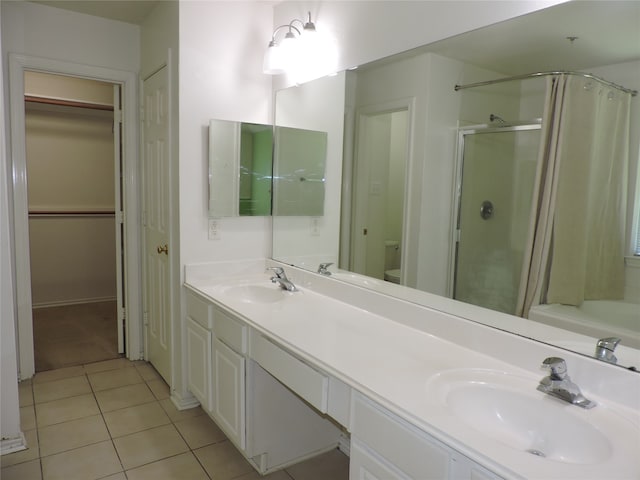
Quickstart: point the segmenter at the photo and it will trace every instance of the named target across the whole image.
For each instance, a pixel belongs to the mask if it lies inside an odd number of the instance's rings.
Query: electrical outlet
[[[220,240],[219,223],[217,219],[211,219],[211,217],[208,221],[208,239],[211,240]]]
[[[319,222],[320,224],[320,219],[316,217],[312,217],[311,220],[310,228],[310,232],[312,236],[319,236],[320,234],[320,229]]]

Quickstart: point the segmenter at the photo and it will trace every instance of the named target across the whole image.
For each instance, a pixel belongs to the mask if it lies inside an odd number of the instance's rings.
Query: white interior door
[[[143,89],[144,93],[144,150],[143,169],[144,195],[143,218],[145,238],[144,262],[145,266],[145,320],[147,343],[147,358],[168,383],[171,384],[171,333],[170,244],[170,160],[168,78],[166,65],[144,81]]]

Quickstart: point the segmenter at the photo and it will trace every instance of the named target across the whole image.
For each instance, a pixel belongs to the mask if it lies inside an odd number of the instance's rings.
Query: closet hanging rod
[[[114,109],[112,105],[109,105],[78,101],[44,97],[29,95],[25,95],[25,102],[45,104],[61,106],[65,106],[96,110],[113,111]]]
[[[59,211],[37,210],[29,211],[28,215],[30,218],[45,217],[111,217],[115,216],[115,211]]]
[[[470,88],[490,85],[510,81],[520,80],[550,75],[560,75],[560,74],[580,76],[598,81],[610,87],[618,89],[635,97],[638,93],[638,90],[629,89],[591,74],[581,72],[569,71],[549,71],[547,72],[538,72],[491,80],[463,85],[455,85],[454,90],[456,91]]]

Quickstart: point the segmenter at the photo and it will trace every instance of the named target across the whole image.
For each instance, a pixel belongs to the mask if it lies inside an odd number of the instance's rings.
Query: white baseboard
[[[0,455],[3,455],[20,451],[27,449],[27,445],[26,440],[22,431],[19,436],[10,438],[3,438],[0,442]]]
[[[178,410],[184,410],[197,407],[201,404],[194,396],[189,394],[185,397],[181,397],[176,391],[172,391],[170,398]]]

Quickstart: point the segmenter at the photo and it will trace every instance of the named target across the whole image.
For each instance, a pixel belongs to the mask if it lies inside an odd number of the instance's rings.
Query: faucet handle
[[[324,275],[328,275],[332,274],[328,271],[328,267],[334,264],[332,263],[334,262],[326,262],[324,263],[320,263],[318,268],[317,273],[324,274]]]
[[[266,270],[269,271],[269,270],[273,271],[275,275],[279,278],[284,274],[284,269],[281,267],[267,267]]]
[[[600,360],[606,361],[614,364],[617,363],[617,358],[613,353],[618,344],[621,342],[621,339],[616,337],[606,337],[598,340],[595,351],[595,357]]]
[[[621,339],[616,337],[606,337],[608,338],[603,338],[598,340],[597,345],[597,347],[605,348],[608,350],[613,351],[621,341]]]
[[[542,368],[548,368],[550,371],[550,380],[562,380],[568,378],[566,363],[564,359],[557,357],[547,357],[542,363]]]

